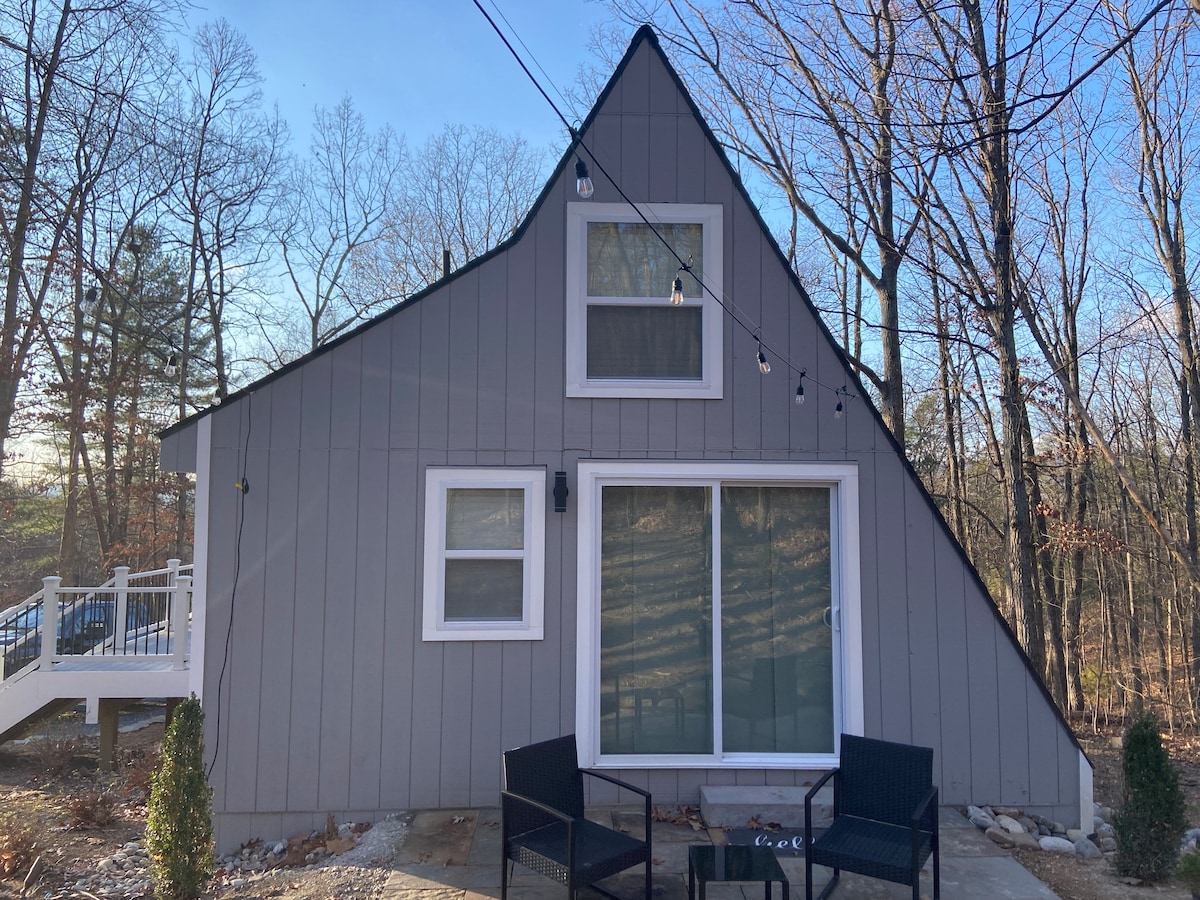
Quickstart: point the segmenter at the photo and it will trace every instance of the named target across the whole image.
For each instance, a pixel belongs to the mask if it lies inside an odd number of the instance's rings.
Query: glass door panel
[[[600,653],[600,745],[603,754],[709,754],[713,752],[712,512],[710,487],[681,485],[604,485],[601,490]]]
[[[725,753],[832,753],[834,737],[833,644],[829,610],[832,600],[830,511],[830,491],[823,487],[789,486],[723,486],[721,492],[721,578],[722,724]]]

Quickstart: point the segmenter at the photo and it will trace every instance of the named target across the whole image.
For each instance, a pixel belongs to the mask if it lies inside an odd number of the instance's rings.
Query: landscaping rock
[[[1038,841],[1039,845],[1043,851],[1070,854],[1076,853],[1076,849],[1075,844],[1064,838],[1052,836],[1044,836]]]
[[[1095,859],[1102,858],[1103,854],[1096,844],[1086,837],[1082,837],[1074,842],[1075,852],[1084,859]]]

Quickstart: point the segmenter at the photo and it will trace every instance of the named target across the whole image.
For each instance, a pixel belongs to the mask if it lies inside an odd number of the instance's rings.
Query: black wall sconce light
[[[569,492],[567,484],[567,473],[564,471],[556,471],[555,474],[553,492],[555,512],[564,512],[568,509],[566,505]]]

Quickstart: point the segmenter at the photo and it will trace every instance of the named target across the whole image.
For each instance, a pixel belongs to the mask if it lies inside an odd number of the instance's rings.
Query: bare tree
[[[388,229],[387,215],[398,199],[405,152],[403,141],[387,125],[373,135],[347,95],[333,110],[316,109],[309,156],[293,166],[278,235],[289,282],[307,317],[309,349],[314,349],[366,318],[392,298],[351,291],[349,273],[354,256],[375,241]]]

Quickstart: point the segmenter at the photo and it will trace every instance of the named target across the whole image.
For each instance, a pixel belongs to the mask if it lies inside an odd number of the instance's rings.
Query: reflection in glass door
[[[831,491],[827,486],[729,484],[723,485],[603,485],[601,491],[600,632],[600,746],[602,754],[796,754],[833,752],[835,724],[833,635],[830,626],[832,600]]]

